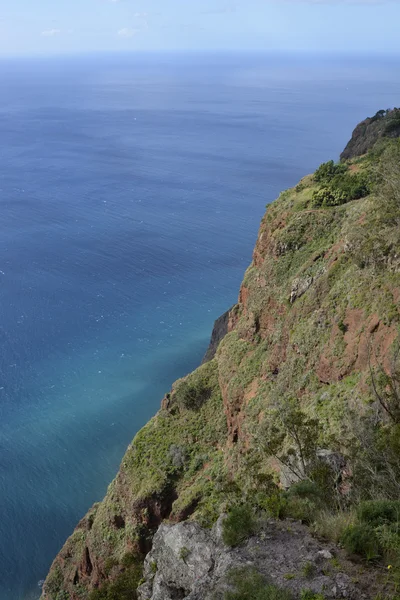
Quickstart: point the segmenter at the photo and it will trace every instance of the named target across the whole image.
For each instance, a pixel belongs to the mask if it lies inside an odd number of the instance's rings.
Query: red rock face
[[[345,351],[339,357],[334,355],[332,351],[337,337],[343,335],[337,324],[333,325],[329,342],[325,347],[319,361],[316,371],[320,381],[327,384],[339,381],[353,372],[360,372],[367,371],[369,367],[382,366],[389,372],[390,368],[389,351],[398,335],[396,326],[389,327],[383,324],[375,314],[366,318],[362,309],[347,310],[344,322],[347,329],[344,335],[344,339],[346,346]]]

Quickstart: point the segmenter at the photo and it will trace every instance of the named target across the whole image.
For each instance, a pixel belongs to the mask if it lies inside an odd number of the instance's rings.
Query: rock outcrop
[[[296,522],[286,523],[269,520],[260,525],[260,531],[241,547],[233,549],[224,545],[221,536],[221,518],[212,531],[202,529],[197,523],[183,523],[176,525],[161,525],[154,537],[152,550],[146,558],[144,571],[145,582],[138,590],[139,600],[222,600],[226,591],[233,590],[233,573],[253,570],[262,575],[265,581],[290,592],[297,598],[304,589],[316,594],[322,594],[325,600],[344,598],[351,600],[365,600],[375,597],[374,572],[360,582],[356,567],[345,558],[342,551],[333,545],[326,546],[311,536],[307,528]]]
[[[205,355],[203,359],[202,364],[206,363],[214,358],[220,343],[228,333],[229,329],[230,320],[231,308],[222,315],[215,321],[211,337],[209,346]]]

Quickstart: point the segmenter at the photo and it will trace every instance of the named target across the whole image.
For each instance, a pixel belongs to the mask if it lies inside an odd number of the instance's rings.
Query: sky
[[[374,53],[400,53],[400,0],[92,0],[0,0],[0,55],[56,54],[101,51],[283,51]]]

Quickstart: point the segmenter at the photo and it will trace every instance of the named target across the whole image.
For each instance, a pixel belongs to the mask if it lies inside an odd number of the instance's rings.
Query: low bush
[[[314,502],[307,498],[302,498],[294,496],[289,497],[283,511],[283,516],[286,518],[291,518],[302,522],[308,524],[312,523],[315,517],[317,507]]]
[[[359,506],[357,512],[358,519],[362,522],[367,523],[374,527],[375,527],[389,523],[396,523],[400,521],[400,501],[381,500],[377,501],[370,501],[362,502]]]
[[[316,208],[321,207],[328,207],[339,206],[349,201],[365,197],[371,192],[372,180],[372,174],[364,170],[360,172],[354,173],[350,172],[347,165],[342,163],[336,164],[332,161],[330,161],[321,165],[317,170],[314,176],[314,180],[320,184],[320,188],[314,191],[312,197],[312,206]]]
[[[292,600],[291,594],[287,591],[270,584],[266,583],[262,576],[258,572],[253,569],[245,568],[240,569],[235,569],[230,572],[228,579],[228,583],[234,587],[236,591],[228,591],[225,595],[225,600]]]
[[[321,208],[339,206],[345,203],[347,199],[340,191],[334,190],[329,187],[323,187],[314,191],[312,195],[312,208]]]
[[[381,550],[378,538],[374,529],[370,526],[366,524],[354,524],[356,525],[351,525],[345,529],[340,540],[347,552],[351,554],[357,554],[369,560],[377,559],[381,554]]]
[[[341,163],[335,164],[333,160],[332,160],[325,163],[321,164],[315,173],[314,176],[315,181],[319,183],[327,183],[331,181],[334,177],[344,175],[348,170],[347,164]]]
[[[223,522],[223,533],[222,535],[224,543],[229,546],[234,547],[239,545],[256,532],[256,521],[252,510],[247,506],[235,506],[230,511],[228,515]]]
[[[390,525],[382,525],[376,528],[375,531],[381,548],[382,548],[384,556],[386,562],[396,563],[400,564],[400,532],[399,525],[398,523]]]
[[[177,387],[174,394],[174,399],[180,407],[189,410],[199,410],[204,403],[211,397],[212,390],[206,383],[201,380],[190,383],[184,380]]]
[[[393,118],[389,120],[385,128],[385,134],[390,136],[390,134],[396,133],[400,132],[400,119],[398,116],[397,118]]]
[[[270,496],[265,500],[264,505],[268,513],[274,518],[279,519],[284,518],[286,510],[287,503],[287,499],[281,493],[277,493]]]
[[[323,492],[315,482],[308,480],[303,480],[292,485],[288,491],[284,492],[278,490],[273,494],[265,499],[262,504],[262,508],[266,510],[273,517],[279,519],[288,518],[292,518],[303,522],[309,524],[314,521],[316,515],[326,504]]]
[[[305,498],[318,501],[321,499],[322,494],[320,489],[316,483],[312,481],[308,480],[303,480],[299,482],[294,484],[290,488],[288,492],[289,497],[296,496],[300,498]]]

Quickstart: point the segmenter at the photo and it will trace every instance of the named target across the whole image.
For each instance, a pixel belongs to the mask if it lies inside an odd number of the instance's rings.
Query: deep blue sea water
[[[45,576],[53,556],[91,504],[103,496],[133,435],[156,410],[173,380],[197,366],[205,350],[214,319],[235,302],[244,270],[248,265],[265,205],[324,160],[337,157],[358,121],[382,108],[400,104],[400,62],[393,59],[326,59],[256,56],[98,56],[91,57],[0,60],[0,600],[35,599],[40,593],[37,582]]]

